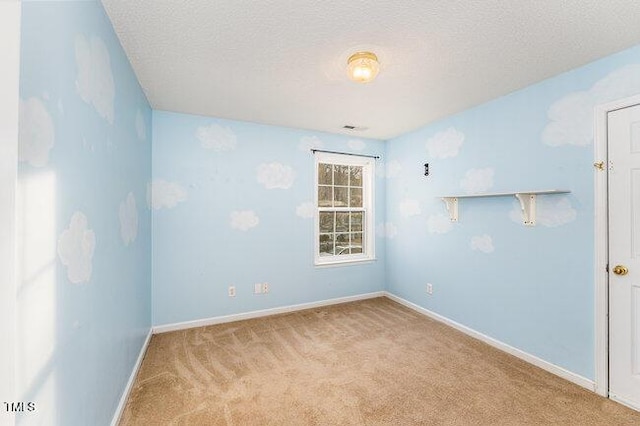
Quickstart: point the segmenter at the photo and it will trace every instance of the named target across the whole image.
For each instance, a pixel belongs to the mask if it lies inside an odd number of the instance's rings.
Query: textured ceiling
[[[387,139],[601,57],[640,43],[640,0],[385,0],[102,0],[152,107],[157,109],[376,138]],[[346,60],[353,51],[371,49],[381,58],[381,73],[373,83],[362,85],[351,82],[346,76]],[[358,133],[341,129],[346,124],[369,128]]]

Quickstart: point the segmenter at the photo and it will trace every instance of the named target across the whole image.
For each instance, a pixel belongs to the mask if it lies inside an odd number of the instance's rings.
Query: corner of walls
[[[155,260],[153,239],[155,223],[154,218],[154,212],[152,202],[152,184],[154,177],[154,165],[155,149],[156,127],[156,116],[157,110],[153,109],[151,111],[151,139],[150,174],[147,185],[147,202],[150,213],[150,225],[151,229],[150,236],[150,243],[151,247],[150,251],[151,255],[149,266],[150,270],[149,274],[151,282],[150,297],[150,328],[153,334],[153,329],[156,324],[154,302],[155,295],[154,284],[154,264]]]
[[[388,156],[390,140],[382,140],[383,150],[383,161],[378,165],[381,169],[376,173],[383,178],[384,196],[384,206],[383,210],[384,218],[376,229],[377,237],[383,241],[384,255],[384,274],[383,291],[389,292],[389,269],[388,264],[389,262],[387,245],[390,240],[395,237],[396,230],[394,225],[389,222],[389,203],[388,201],[390,185],[395,172],[393,163],[389,161]]]

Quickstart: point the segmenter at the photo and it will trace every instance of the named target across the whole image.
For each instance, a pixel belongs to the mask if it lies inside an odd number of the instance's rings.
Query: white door
[[[608,113],[608,153],[610,165],[608,190],[609,196],[609,375],[609,394],[611,398],[640,410],[640,104]]]

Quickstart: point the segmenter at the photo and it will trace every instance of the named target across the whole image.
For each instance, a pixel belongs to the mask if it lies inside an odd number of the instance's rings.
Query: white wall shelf
[[[459,218],[458,205],[460,199],[467,198],[504,197],[502,196],[515,196],[520,203],[523,221],[524,226],[535,226],[536,216],[536,196],[541,195],[566,194],[572,192],[569,190],[544,190],[522,191],[511,192],[491,193],[476,194],[468,195],[448,195],[440,197],[444,202],[452,222],[458,222]]]

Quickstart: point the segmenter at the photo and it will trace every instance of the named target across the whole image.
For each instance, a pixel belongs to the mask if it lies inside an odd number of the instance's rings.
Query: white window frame
[[[369,157],[331,153],[315,152],[314,205],[315,212],[314,217],[314,264],[318,266],[341,265],[373,261],[375,257],[375,223],[374,219],[375,193],[374,183],[375,169],[375,159]],[[350,166],[363,166],[362,180],[363,190],[363,203],[362,210],[364,210],[363,239],[363,254],[320,256],[319,228],[321,211],[339,211],[343,208],[323,207],[318,207],[318,172],[320,163]],[[344,208],[344,212],[352,209]]]

